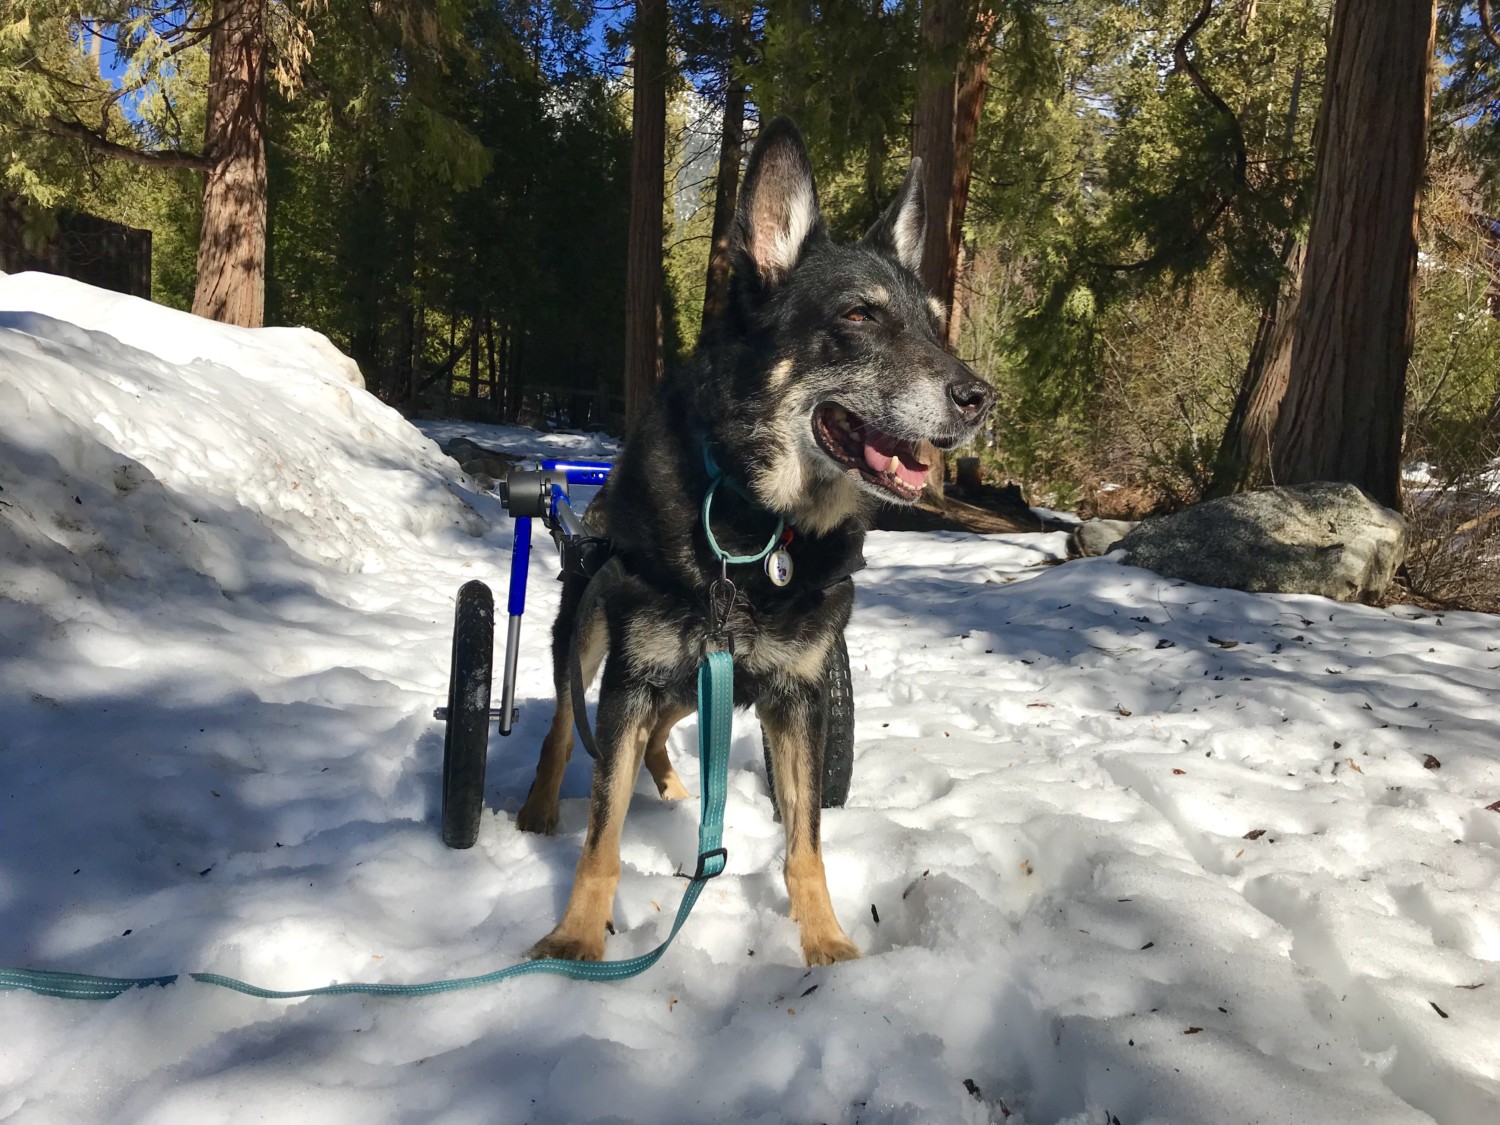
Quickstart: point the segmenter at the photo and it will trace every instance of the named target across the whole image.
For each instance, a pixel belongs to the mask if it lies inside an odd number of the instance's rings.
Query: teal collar
[[[711,509],[714,495],[721,484],[726,484],[750,503],[757,503],[744,486],[726,473],[718,464],[712,453],[709,441],[705,438],[701,443],[705,467],[711,479],[702,504],[701,518],[710,549],[723,566],[730,564],[747,564],[761,561],[773,551],[781,541],[786,525],[785,518],[778,516],[775,530],[766,544],[758,553],[747,555],[732,555],[722,549],[715,536],[711,524]]]

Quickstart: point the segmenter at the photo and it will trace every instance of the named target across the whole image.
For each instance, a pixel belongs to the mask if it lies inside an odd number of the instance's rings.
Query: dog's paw
[[[660,779],[658,783],[659,792],[662,799],[668,801],[675,801],[688,798],[692,796],[675,771]]]
[[[862,955],[858,947],[846,937],[840,935],[836,938],[825,938],[815,944],[804,942],[803,949],[806,962],[808,966],[818,966],[859,959]]]
[[[548,806],[541,803],[534,805],[529,799],[518,812],[516,820],[517,830],[550,836],[554,834],[558,823],[559,816],[557,807],[555,803]]]
[[[595,962],[603,959],[605,942],[602,935],[596,939],[580,938],[554,930],[551,934],[536,943],[525,955],[532,960],[553,959],[586,962]]]

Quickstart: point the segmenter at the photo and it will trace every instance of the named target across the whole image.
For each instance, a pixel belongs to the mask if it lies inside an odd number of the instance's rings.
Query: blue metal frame
[[[529,517],[516,517],[514,531],[507,606],[509,617],[501,712],[499,719],[499,733],[507,737],[512,731],[515,712],[513,704],[515,671],[518,655],[520,622],[525,610],[527,580],[529,572],[533,519]],[[542,472],[560,474],[565,484],[552,483],[547,524],[557,523],[560,506],[571,507],[567,486],[599,487],[604,484],[613,466],[607,461],[585,460],[572,461],[546,459],[541,462]]]

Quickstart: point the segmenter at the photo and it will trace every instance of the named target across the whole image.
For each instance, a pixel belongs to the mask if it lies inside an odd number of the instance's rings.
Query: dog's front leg
[[[575,718],[571,690],[571,643],[575,616],[583,587],[582,579],[570,576],[564,590],[561,608],[553,632],[553,665],[556,706],[549,732],[544,739],[535,777],[517,817],[516,826],[521,831],[552,835],[559,817],[558,802],[561,784],[573,750]],[[585,686],[591,683],[603,659],[607,645],[607,626],[602,613],[597,613],[581,632],[578,657]]]
[[[784,824],[787,850],[784,872],[792,917],[798,922],[805,959],[809,965],[820,965],[859,958],[860,952],[843,930],[833,910],[821,854],[820,819],[823,733],[826,705],[817,690],[809,687],[757,701],[757,711],[769,735],[776,793]]]
[[[645,751],[645,764],[663,800],[674,801],[687,798],[691,795],[672,765],[666,747],[668,737],[678,722],[692,712],[690,707],[677,707],[664,712],[658,717]]]
[[[565,915],[552,932],[527,951],[532,959],[551,958],[595,962],[603,958],[606,931],[621,870],[620,838],[633,790],[657,717],[655,707],[638,692],[612,683],[608,665],[599,705],[597,731],[600,759],[596,764],[591,790],[588,828]]]

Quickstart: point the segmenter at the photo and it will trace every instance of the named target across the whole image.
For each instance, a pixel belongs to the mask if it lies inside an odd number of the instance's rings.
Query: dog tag
[[[785,587],[790,583],[794,570],[792,557],[784,548],[778,548],[767,555],[764,566],[766,574],[772,583],[778,587]]]

